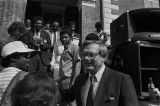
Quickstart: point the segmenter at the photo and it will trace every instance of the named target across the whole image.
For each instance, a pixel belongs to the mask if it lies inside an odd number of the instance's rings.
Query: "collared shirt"
[[[61,72],[60,77],[61,77],[68,76],[66,77],[71,77],[72,76],[72,72],[76,70],[74,70],[75,68],[75,64],[76,62],[81,60],[79,55],[78,46],[72,43],[72,42],[68,45],[68,49],[63,51],[63,52],[60,59],[60,74]],[[63,75],[64,73],[64,76]]]
[[[35,32],[34,37],[39,37],[40,39],[40,30],[39,32]]]
[[[53,46],[57,43],[58,45],[59,41],[59,32],[57,30],[56,32],[52,32],[51,37],[50,35],[51,42],[51,46]]]
[[[102,30],[99,32],[95,31],[95,35],[96,34],[103,40],[104,40],[104,36],[100,36],[103,32],[103,30]]]
[[[100,83],[102,76],[103,73],[105,69],[105,65],[103,64],[99,71],[95,74],[95,76],[93,86],[93,99],[95,97]],[[87,81],[82,89],[82,97],[81,95],[82,99],[82,102],[83,106],[86,106],[86,100],[88,95],[90,84],[91,86],[90,77],[91,76],[92,76],[89,72],[89,76]]]

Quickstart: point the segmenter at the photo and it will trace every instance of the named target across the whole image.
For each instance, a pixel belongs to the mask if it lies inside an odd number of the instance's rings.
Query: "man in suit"
[[[25,24],[27,32],[29,30],[31,30],[31,20],[30,19],[26,19],[24,24]]]
[[[34,55],[33,53],[32,59],[31,57],[29,68],[29,72],[39,71],[44,72],[50,71],[49,70],[49,68],[51,56],[50,50],[51,46],[51,42],[49,34],[42,28],[43,24],[43,18],[39,16],[35,16],[37,17],[34,17],[33,22],[34,27],[29,33],[29,41],[28,45],[33,49],[36,51]]]
[[[55,21],[54,20],[52,27],[52,34],[50,36],[51,41],[51,45],[52,49],[51,48],[52,52],[56,50],[57,50],[57,46],[59,45],[60,39],[59,41],[60,37],[60,29],[59,22]]]
[[[86,73],[82,74],[77,77],[75,82],[73,86],[72,86],[70,90],[60,90],[62,97],[62,101],[71,101],[75,99],[76,99],[77,106],[138,106],[138,102],[137,97],[133,83],[131,77],[128,75],[111,69],[104,64],[105,59],[107,58],[108,54],[107,46],[103,43],[98,41],[86,41],[88,42],[84,42],[83,46],[82,55],[82,59],[84,63],[84,67],[86,71]]]
[[[52,33],[50,37],[51,39],[51,50],[52,56],[50,64],[52,71],[54,66],[54,71],[60,68],[57,67],[60,65],[56,64],[58,62],[59,64],[61,53],[62,55],[63,50],[63,46],[60,40],[60,27],[59,22],[55,21],[54,20],[52,27]]]

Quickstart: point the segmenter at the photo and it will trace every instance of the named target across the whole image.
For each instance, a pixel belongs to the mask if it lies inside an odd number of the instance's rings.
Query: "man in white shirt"
[[[56,21],[54,21],[53,24],[52,29],[52,33],[50,37],[51,39],[51,43],[52,51],[51,49],[52,52],[56,50],[59,43],[60,33],[60,28],[58,27],[60,27],[58,22]]]

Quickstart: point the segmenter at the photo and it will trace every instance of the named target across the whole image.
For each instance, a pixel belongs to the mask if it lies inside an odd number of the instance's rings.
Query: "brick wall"
[[[125,11],[140,8],[144,8],[159,7],[159,0],[82,0],[82,34],[85,35],[89,32],[90,32],[94,30],[94,25],[96,21],[100,21],[100,11],[102,11],[103,19],[102,19],[104,23],[104,29],[109,35],[110,33],[110,23]],[[102,1],[102,10],[100,10],[100,1]]]
[[[22,21],[22,22],[24,21],[25,13],[26,6],[27,2],[27,0],[0,0],[0,38],[1,40],[5,38],[7,36],[8,36],[7,32],[7,28],[12,22],[17,21]]]
[[[102,4],[103,10],[102,8],[103,13],[104,31],[108,33],[109,35],[110,33],[110,23],[119,16],[119,8],[118,4],[119,0],[103,0],[103,6]]]
[[[95,27],[94,26],[97,21],[100,21],[100,0],[82,0],[82,32],[83,40],[87,34],[94,31],[95,29]]]

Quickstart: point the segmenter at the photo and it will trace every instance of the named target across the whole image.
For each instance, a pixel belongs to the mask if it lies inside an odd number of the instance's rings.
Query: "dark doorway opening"
[[[52,21],[58,21],[60,23],[61,27],[66,26],[68,26],[69,21],[75,21],[76,23],[76,32],[79,33],[81,32],[80,27],[81,23],[80,25],[81,21],[80,18],[81,16],[79,15],[81,15],[79,7],[73,6],[65,6],[64,4],[65,10],[63,11],[58,11],[58,9],[54,10],[50,10],[46,11],[47,9],[44,10],[41,6],[42,4],[42,2],[38,1],[28,0],[26,9],[25,18],[26,19],[33,19],[34,16],[42,16],[44,18],[44,22],[47,23],[47,22],[52,23],[54,22]],[[56,5],[55,3],[54,5]]]
[[[48,12],[44,12],[43,14],[44,22],[47,23],[51,23],[51,24],[55,21],[59,22],[61,27],[63,24],[63,15],[58,13]]]
[[[80,27],[80,17],[79,19],[80,15],[80,12],[78,7],[68,7],[66,8],[65,17],[65,25],[67,26],[69,22],[70,21],[74,21],[76,24],[76,32],[80,33],[80,29],[79,31]]]
[[[41,16],[42,11],[41,7],[41,3],[36,1],[28,0],[27,3],[25,17],[25,19],[31,19],[35,16]]]

